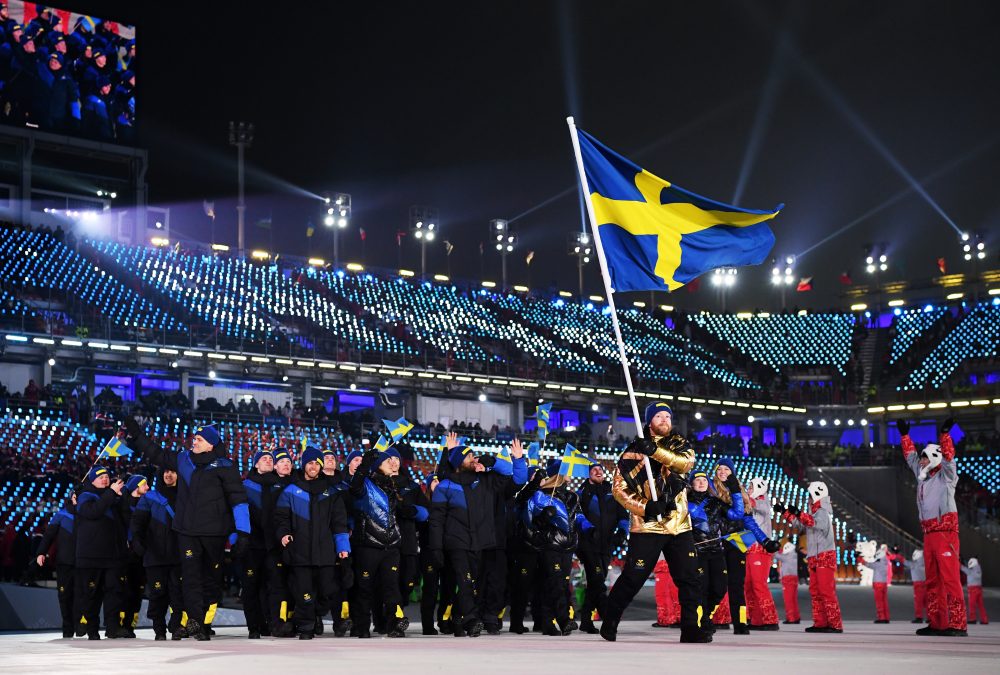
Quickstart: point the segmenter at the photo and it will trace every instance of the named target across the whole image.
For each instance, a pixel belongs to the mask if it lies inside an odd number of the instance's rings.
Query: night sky
[[[986,235],[990,269],[997,268],[1000,154],[1000,42],[994,38],[1000,12],[992,2],[904,2],[595,2],[273,3],[259,7],[251,3],[63,3],[64,7],[137,24],[140,94],[137,112],[143,146],[150,151],[150,203],[171,205],[174,239],[211,239],[201,200],[216,201],[216,239],[235,243],[236,150],[227,145],[228,120],[252,121],[257,135],[248,154],[248,244],[278,251],[332,257],[332,237],[322,229],[320,204],[308,192],[341,191],[352,194],[355,217],[342,239],[342,259],[383,267],[419,269],[419,249],[408,235],[397,249],[396,231],[408,229],[408,207],[419,203],[439,208],[442,234],[428,254],[428,274],[450,271],[455,278],[500,278],[500,260],[488,241],[488,220],[514,217],[520,248],[508,260],[509,282],[576,290],[576,262],[566,254],[566,237],[581,226],[575,167],[565,117],[573,113],[579,126],[657,175],[704,196],[761,210],[787,203],[773,225],[777,240],[773,255],[800,254],[795,276],[813,276],[814,292],[789,294],[788,306],[846,307],[838,277],[844,271],[864,283],[864,244],[886,242],[891,266],[884,279],[927,278],[938,274],[936,259],[945,256],[949,272],[967,271],[953,226]],[[778,308],[767,265],[742,270],[727,309]],[[686,308],[719,309],[717,294],[704,282],[700,290],[656,298]],[[602,291],[597,265],[584,270],[588,293]],[[917,179],[945,216],[910,187]],[[253,225],[266,216],[274,222],[271,232]],[[309,220],[319,227],[311,241],[304,234]],[[448,262],[443,240],[455,246]],[[536,251],[529,269],[524,256]]]

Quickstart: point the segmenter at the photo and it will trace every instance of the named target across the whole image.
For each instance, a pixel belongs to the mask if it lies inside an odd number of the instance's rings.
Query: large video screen
[[[101,141],[128,144],[135,144],[136,104],[136,51],[134,27],[99,18],[48,6],[16,0],[0,1],[0,123],[81,136]]]

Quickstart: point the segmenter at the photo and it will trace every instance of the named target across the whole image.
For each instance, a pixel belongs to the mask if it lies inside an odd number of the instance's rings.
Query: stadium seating
[[[829,366],[843,375],[851,354],[851,339],[856,317],[850,314],[824,314],[792,315],[788,314],[743,316],[720,314],[689,314],[689,320],[756,361],[779,371],[786,366]]]
[[[105,269],[85,259],[82,255],[55,239],[53,235],[41,232],[31,232],[5,228],[0,230],[0,278],[11,288],[38,294],[43,294],[64,302],[82,302],[98,311],[114,328],[138,328],[173,331],[182,329],[183,325],[172,316],[136,291],[122,283]]]
[[[990,492],[995,494],[1000,488],[1000,456],[970,455],[957,457],[959,474],[970,476]]]
[[[13,317],[32,317],[36,316],[36,312],[18,299],[14,295],[3,289],[0,289],[0,320],[7,319]]]
[[[889,363],[895,363],[920,337],[927,330],[945,314],[946,310],[942,308],[927,307],[929,308],[901,311],[894,319],[894,324],[896,331],[891,347]]]
[[[944,337],[909,375],[905,383],[898,388],[902,390],[918,390],[928,386],[938,389],[966,361],[979,358],[996,358],[1000,344],[1000,305],[989,303],[981,303],[972,307],[955,327],[950,331]]]

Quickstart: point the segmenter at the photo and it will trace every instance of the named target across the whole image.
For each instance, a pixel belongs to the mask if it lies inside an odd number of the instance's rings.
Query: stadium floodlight
[[[579,297],[584,298],[583,273],[583,266],[591,261],[593,254],[593,245],[590,234],[584,231],[577,231],[569,234],[567,242],[567,254],[577,257]]]
[[[237,148],[238,190],[238,201],[237,205],[238,217],[238,251],[241,258],[244,254],[245,248],[245,213],[246,207],[245,200],[244,157],[246,148],[250,147],[254,138],[254,125],[250,123],[229,121],[229,143]]]
[[[409,218],[410,232],[421,246],[421,279],[426,278],[426,246],[428,242],[433,242],[440,230],[438,211],[436,207],[414,205],[410,207]]]
[[[339,269],[339,230],[347,228],[351,214],[351,195],[345,193],[327,192],[323,195],[324,210],[323,221],[324,226],[333,229],[334,246],[333,269]]]
[[[494,241],[496,249],[501,257],[501,281],[502,289],[506,291],[507,285],[507,265],[506,260],[508,255],[514,251],[517,241],[517,235],[511,232],[508,219],[494,219],[490,221],[490,231]]]
[[[719,291],[722,312],[725,312],[726,306],[726,294],[729,289],[735,286],[738,274],[737,268],[733,267],[722,267],[714,270],[711,278],[711,282]]]

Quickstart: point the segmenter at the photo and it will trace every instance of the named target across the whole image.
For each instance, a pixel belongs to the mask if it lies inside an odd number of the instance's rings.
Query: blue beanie
[[[92,483],[94,481],[101,475],[109,475],[109,472],[107,468],[99,465],[96,465],[91,468],[86,477],[87,481]]]
[[[448,455],[448,461],[452,468],[457,470],[461,465],[466,455],[471,452],[472,449],[467,446],[460,445],[453,448]]]
[[[376,460],[376,467],[385,461],[389,459],[394,457],[400,460],[400,453],[394,448],[390,447],[385,450],[378,453]]]
[[[664,410],[673,416],[670,405],[662,401],[658,401],[651,403],[645,408],[644,417],[644,425],[648,426],[654,416],[659,412]]]
[[[720,457],[716,464],[716,468],[719,466],[724,466],[728,467],[733,474],[736,474],[736,468],[734,462],[728,457]]]
[[[130,477],[125,486],[125,491],[129,493],[134,491],[143,483],[147,483],[147,477],[137,474]]]
[[[551,458],[547,463],[545,471],[547,477],[552,477],[559,473],[562,463],[561,459],[557,458]]]
[[[353,459],[356,458],[362,457],[363,455],[362,451],[355,449],[350,452],[346,457],[344,462],[345,466],[349,466]]]
[[[696,470],[698,471],[693,471],[689,477],[689,482],[692,486],[694,484],[694,480],[699,477],[704,478],[708,481],[711,482],[706,472],[702,470]]]
[[[272,452],[266,450],[262,450],[257,452],[253,455],[252,462],[252,467],[256,468],[257,465],[260,460],[266,457],[271,457],[273,462],[274,458]]]
[[[277,448],[271,453],[275,464],[284,459],[291,461],[291,457],[288,451],[284,448]]]
[[[195,435],[199,435],[212,446],[218,445],[221,440],[219,433],[214,426],[215,425],[208,425],[200,426],[195,429]]]
[[[329,455],[334,456],[337,454],[332,449],[328,448],[325,448],[321,450],[324,457],[324,458]]]
[[[303,468],[308,464],[312,462],[323,463],[323,453],[317,448],[312,446],[308,446],[301,455],[300,459],[300,463]]]

